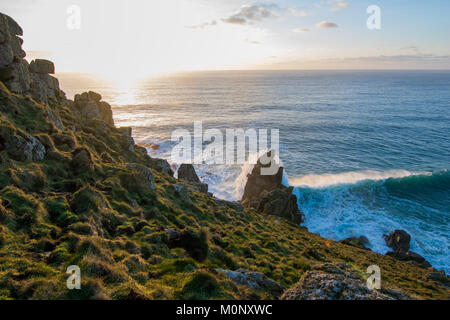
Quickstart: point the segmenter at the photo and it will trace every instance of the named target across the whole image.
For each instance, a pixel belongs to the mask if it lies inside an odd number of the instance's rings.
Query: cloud
[[[311,31],[310,29],[306,28],[297,28],[293,30],[293,32],[298,33],[306,33]]]
[[[309,14],[311,13],[306,10],[298,10],[296,9],[291,8],[287,9],[289,13],[290,13],[295,16],[300,17],[305,17],[309,15],[311,15]]]
[[[317,24],[316,25],[317,28],[329,29],[330,28],[337,28],[338,26],[337,24],[332,22],[327,21],[323,21]]]
[[[244,25],[259,21],[268,18],[275,16],[273,12],[269,10],[277,5],[243,5],[238,11],[228,17],[222,19],[223,23],[242,25]]]
[[[330,4],[332,7],[331,11],[339,11],[344,9],[348,7],[349,5],[349,3],[343,0],[330,0]]]
[[[217,21],[215,20],[214,20],[210,22],[206,22],[201,24],[196,25],[188,26],[185,28],[194,29],[204,29],[204,28],[217,25]]]

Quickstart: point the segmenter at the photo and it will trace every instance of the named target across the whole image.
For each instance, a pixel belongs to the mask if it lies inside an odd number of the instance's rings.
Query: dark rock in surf
[[[265,214],[278,216],[289,220],[297,224],[304,222],[304,214],[298,209],[297,198],[293,193],[293,188],[282,185],[283,167],[277,165],[274,159],[275,154],[271,151],[266,154],[267,159],[271,159],[267,164],[263,164],[263,157],[260,158],[250,174],[248,176],[248,180],[246,184],[243,197],[241,202],[244,207],[253,208]],[[274,174],[264,174],[264,169],[268,169],[271,165],[276,167],[272,167]]]
[[[411,237],[406,231],[402,230],[395,230],[388,235],[384,235],[383,237],[385,240],[386,244],[389,248],[393,249],[394,252],[408,252],[410,248],[410,243]]]

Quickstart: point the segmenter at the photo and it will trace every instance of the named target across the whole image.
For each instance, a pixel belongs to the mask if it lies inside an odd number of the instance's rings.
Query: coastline
[[[247,205],[213,198],[198,180],[197,173],[188,166],[183,179],[175,179],[168,161],[149,157],[146,149],[135,144],[131,127],[115,127],[111,106],[97,93],[91,91],[78,94],[73,101],[66,98],[53,76],[55,67],[51,61],[35,60],[28,66],[21,50],[15,48],[15,58],[7,67],[0,84],[0,137],[1,145],[0,200],[0,281],[3,285],[0,297],[6,299],[258,299],[449,299],[448,276],[433,269],[375,253],[358,246],[327,240],[298,226],[302,217],[294,201],[292,188],[282,187],[282,174],[268,184],[259,184],[258,172],[252,172],[255,184],[249,186]],[[376,264],[382,271],[383,287],[379,290],[371,290],[366,286],[367,268]],[[67,266],[76,265],[82,270],[81,290],[67,288]],[[8,26],[10,40],[23,34],[21,28],[9,17],[0,14],[1,22]],[[255,188],[261,188],[268,192],[251,192]],[[321,286],[327,288],[319,292],[315,289]],[[329,278],[343,280],[330,283]]]

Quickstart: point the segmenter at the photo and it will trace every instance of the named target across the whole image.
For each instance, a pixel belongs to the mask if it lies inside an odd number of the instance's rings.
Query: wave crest
[[[302,186],[312,188],[325,188],[333,185],[346,184],[354,184],[361,181],[368,180],[378,181],[379,180],[385,180],[391,178],[404,178],[410,176],[415,176],[422,175],[431,176],[432,172],[412,172],[405,170],[396,170],[380,171],[366,170],[364,171],[347,172],[334,174],[312,174],[299,177],[289,178],[289,184],[295,187],[300,187]]]

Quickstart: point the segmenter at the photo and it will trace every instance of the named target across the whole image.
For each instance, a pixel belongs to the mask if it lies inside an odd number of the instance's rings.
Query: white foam
[[[307,175],[299,177],[289,178],[289,184],[293,186],[299,187],[301,186],[313,188],[325,188],[333,185],[346,184],[353,184],[361,181],[368,180],[376,181],[381,180],[385,180],[391,178],[402,178],[414,175],[432,175],[428,172],[412,172],[405,170],[394,170],[382,171],[364,170],[366,171],[347,172],[335,174],[324,174],[316,175],[318,174]]]

